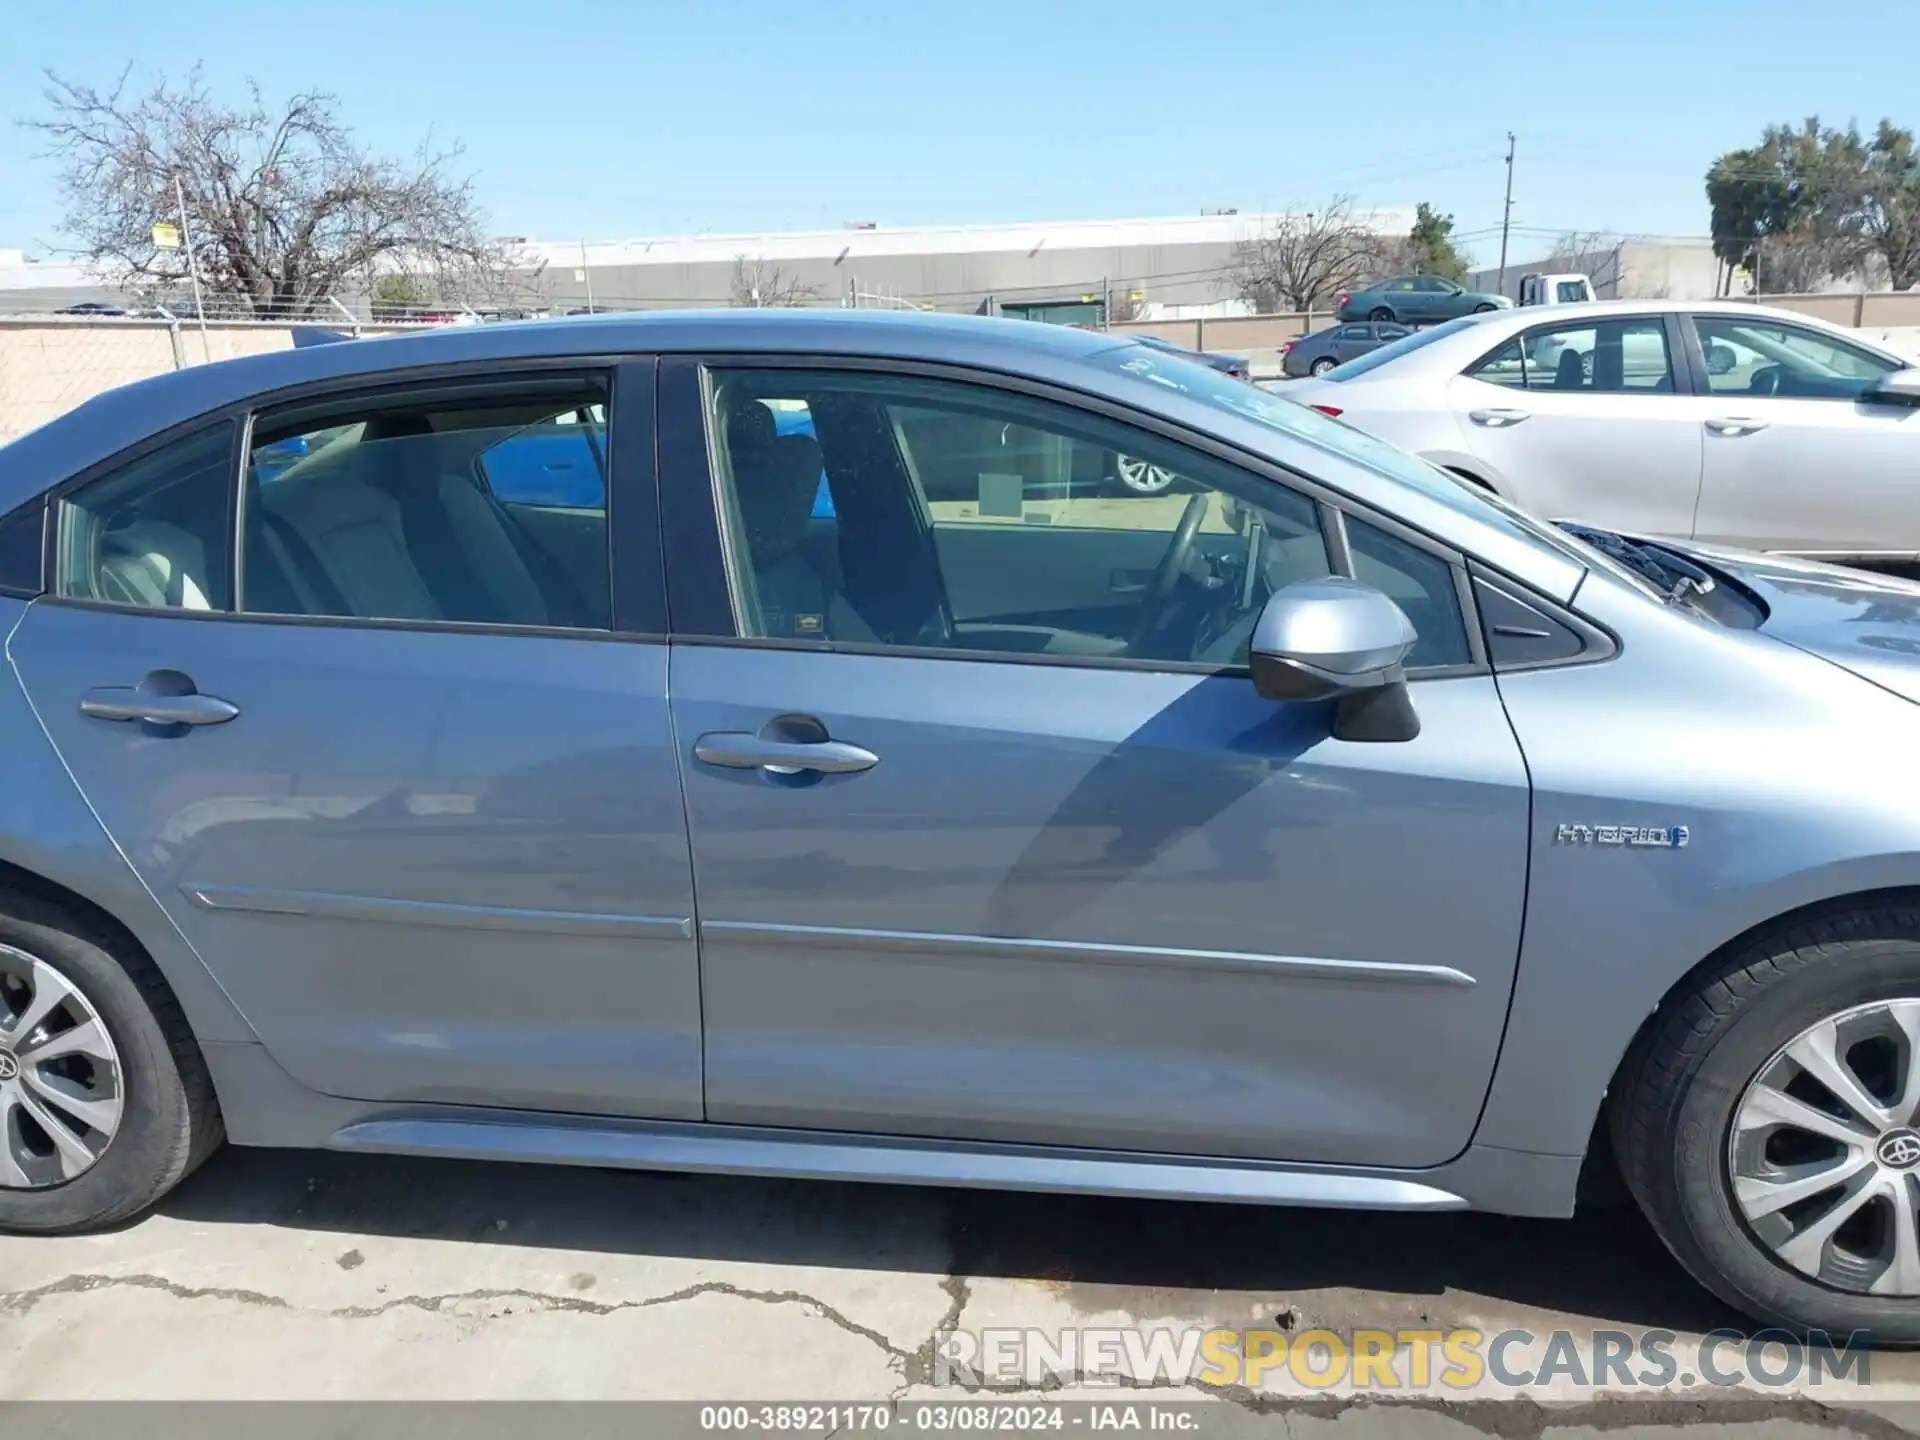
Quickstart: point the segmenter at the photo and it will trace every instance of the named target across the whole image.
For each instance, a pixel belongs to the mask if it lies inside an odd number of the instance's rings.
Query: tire
[[[1369,312],[1368,319],[1375,322],[1397,323],[1396,315],[1390,307],[1384,306],[1377,306]]]
[[[1920,1196],[1920,1134],[1892,1121],[1841,1125],[1833,1116],[1858,1112],[1811,1078],[1826,1067],[1818,1043],[1824,1038],[1839,1057],[1838,1084],[1851,1077],[1870,1100],[1907,1093],[1904,1077],[1920,1058],[1910,1036],[1920,1031],[1920,904],[1887,904],[1813,912],[1748,940],[1702,969],[1656,1011],[1623,1064],[1624,1083],[1609,1100],[1610,1135],[1627,1187],[1679,1262],[1720,1299],[1764,1323],[1839,1337],[1869,1329],[1878,1345],[1920,1346],[1920,1266],[1898,1274],[1895,1226]],[[1780,1206],[1797,1174],[1825,1183],[1828,1169],[1857,1163],[1860,1169]],[[1892,1282],[1898,1294],[1866,1294],[1875,1284]],[[1822,1230],[1844,1211],[1848,1217],[1830,1236]],[[1827,1135],[1829,1127],[1860,1135],[1858,1141]],[[1805,1108],[1782,1111],[1781,1095]],[[1793,1123],[1811,1114],[1813,1129]]]
[[[1475,306],[1473,313],[1489,313],[1499,308],[1495,305],[1490,303],[1482,303]]]
[[[0,1230],[18,1233],[61,1233],[109,1226],[133,1217],[155,1203],[215,1149],[224,1135],[209,1074],[180,1007],[156,967],[123,932],[104,922],[82,920],[34,892],[11,886],[0,888],[0,1023],[0,1074],[10,1092],[0,1125]],[[107,1138],[41,1099],[28,1085],[25,1069],[44,1081],[46,1067],[15,1056],[13,1026],[42,994],[63,997],[30,1034],[58,1039],[91,1011],[108,1040],[50,1063],[83,1081],[55,1076],[78,1096],[116,1096],[119,1112]],[[70,1121],[64,1151],[29,1110]],[[77,1168],[75,1142],[97,1152],[85,1169]],[[15,1104],[11,1093],[24,1093],[29,1099]]]
[[[1163,494],[1172,489],[1179,479],[1175,473],[1160,466],[1120,454],[1114,459],[1118,482],[1125,492],[1136,495],[1150,496]]]
[[[1314,360],[1309,367],[1309,373],[1315,377],[1322,376],[1335,367],[1338,362],[1329,357],[1324,356]]]

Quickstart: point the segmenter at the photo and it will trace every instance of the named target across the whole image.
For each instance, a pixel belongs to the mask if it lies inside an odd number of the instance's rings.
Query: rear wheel
[[[1658,1011],[1628,1062],[1626,1083],[1609,1103],[1613,1140],[1627,1184],[1677,1258],[1714,1293],[1764,1322],[1838,1334],[1869,1328],[1881,1344],[1920,1345],[1920,906],[1888,905],[1811,917],[1758,940],[1704,972]]]
[[[1378,306],[1371,311],[1368,318],[1375,322],[1393,323],[1397,320],[1392,308],[1386,306]]]
[[[217,1145],[222,1132],[206,1068],[176,1002],[152,962],[123,935],[75,919],[35,894],[0,891],[0,1230],[54,1232],[110,1225],[145,1210]]]
[[[1325,375],[1329,371],[1336,366],[1337,362],[1333,358],[1323,356],[1313,361],[1309,368],[1310,374],[1316,377]]]

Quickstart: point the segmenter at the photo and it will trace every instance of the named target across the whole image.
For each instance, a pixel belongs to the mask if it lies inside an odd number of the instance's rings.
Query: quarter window
[[[232,423],[219,423],[169,443],[111,473],[94,480],[60,502],[57,594],[65,597],[147,608],[213,612],[230,607],[229,547],[234,437]]]
[[[467,392],[402,393],[263,415],[256,420],[246,476],[241,609],[254,613],[605,629],[611,628],[606,518],[606,386],[598,377],[495,383]]]
[[[1674,393],[1675,383],[1665,324],[1659,316],[1628,319],[1590,321],[1531,331],[1502,345],[1471,367],[1465,374],[1484,382],[1512,389],[1584,393]]]
[[[1694,320],[1704,354],[1710,391],[1718,393],[1795,398],[1856,399],[1877,379],[1899,368],[1895,362],[1809,329],[1786,324],[1722,316],[1697,316]]]
[[[711,426],[741,634],[755,637],[1089,659],[1142,658],[1230,665],[1243,663],[1258,610],[1273,589],[1330,571],[1315,505],[1305,497],[1164,439],[1066,407],[982,387],[911,377],[771,370],[715,372],[711,378]]]

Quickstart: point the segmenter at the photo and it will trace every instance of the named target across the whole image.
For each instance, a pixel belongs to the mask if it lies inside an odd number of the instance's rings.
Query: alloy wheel
[[[10,946],[0,945],[0,1188],[42,1188],[71,1181],[93,1167],[120,1127],[124,1099],[122,1066],[104,1021],[77,986],[48,962]]]
[[[1117,456],[1116,460],[1119,479],[1126,488],[1136,494],[1153,495],[1163,493],[1172,487],[1178,477],[1170,470],[1133,457]]]
[[[1920,998],[1899,998],[1858,1006],[1824,1019],[1802,1031],[1759,1069],[1735,1108],[1727,1152],[1733,1199],[1749,1230],[1779,1263],[1836,1290],[1881,1296],[1920,1296],[1920,1050]]]

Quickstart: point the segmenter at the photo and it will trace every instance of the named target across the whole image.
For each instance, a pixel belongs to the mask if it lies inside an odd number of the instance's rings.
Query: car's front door
[[[60,500],[57,593],[34,603],[11,638],[10,658],[54,744],[109,833],[278,1061],[300,1082],[329,1094],[395,1101],[444,1101],[699,1119],[698,983],[688,849],[666,705],[666,646],[615,629],[661,630],[644,618],[645,565],[632,603],[610,596],[605,456],[622,484],[652,465],[650,364],[619,371],[472,379],[300,403],[213,423],[84,482]],[[559,428],[576,429],[546,461],[572,467],[558,489],[494,493],[488,465],[503,478]],[[227,572],[235,496],[241,504],[238,585]],[[599,535],[570,565],[572,536]]]
[[[1609,528],[1680,537],[1691,535],[1701,480],[1704,401],[1686,392],[1677,330],[1662,314],[1601,318],[1566,318],[1540,325],[1498,345],[1449,382],[1446,395],[1469,448],[1490,466],[1505,493],[1542,518],[1579,520]]]
[[[1695,534],[1701,539],[1745,547],[1844,556],[1920,552],[1920,509],[1913,502],[1920,465],[1920,409],[1868,402],[1861,395],[1874,380],[1899,368],[1897,362],[1814,329],[1770,318],[1701,314],[1689,317],[1701,347],[1701,368],[1710,401],[1703,423],[1704,467]]]
[[[673,621],[672,691],[699,893],[708,1118],[733,1123],[1315,1161],[1425,1166],[1467,1143],[1491,1072],[1514,970],[1523,902],[1528,790],[1520,754],[1467,627],[1449,559],[1382,526],[1354,520],[1331,551],[1398,599],[1420,630],[1417,740],[1376,746],[1332,739],[1326,707],[1261,700],[1242,666],[1253,618],[1272,589],[1330,568],[1322,524],[1340,524],[1300,492],[1150,431],[966,379],[840,368],[695,368],[663,370],[663,476]],[[1081,452],[1139,456],[1179,477],[1162,495],[1065,491],[1050,480]],[[945,467],[931,443],[982,449],[975,431],[1004,435],[1006,459],[976,473],[972,497],[927,500],[917,477]],[[806,497],[824,459],[838,535],[809,543]],[[801,403],[818,440],[776,438],[767,414]]]

